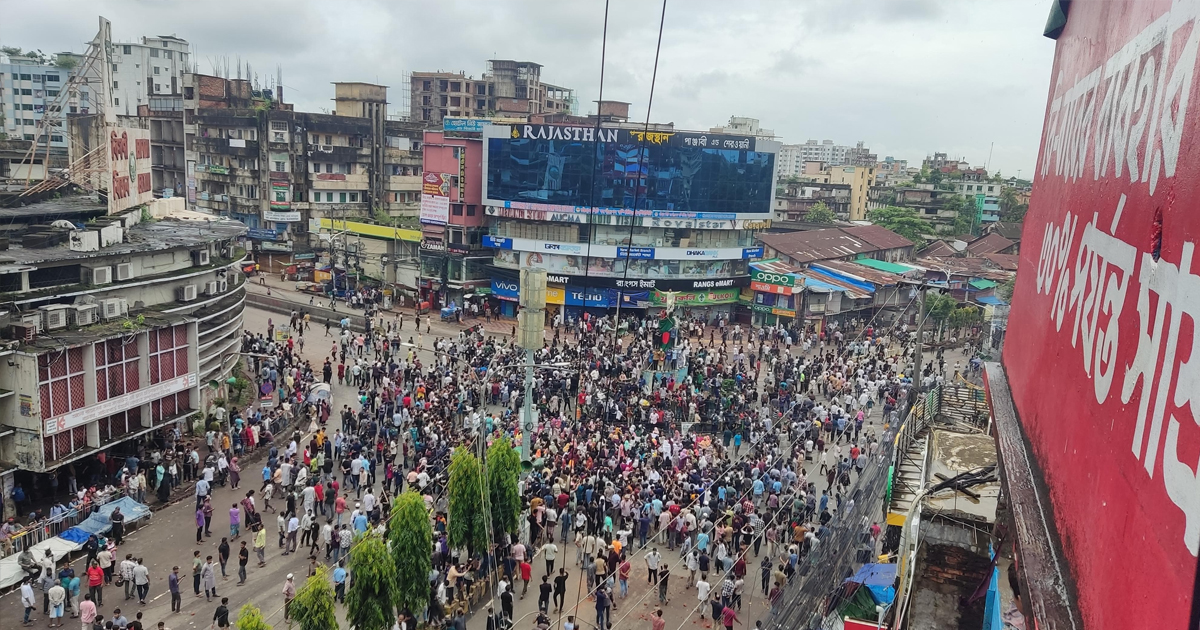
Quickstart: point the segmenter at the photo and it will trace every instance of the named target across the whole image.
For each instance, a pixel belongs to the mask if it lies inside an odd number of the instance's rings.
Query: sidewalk
[[[283,281],[275,274],[260,274],[247,279],[247,290],[255,294],[273,297],[293,304],[297,311],[320,309],[323,313],[328,311],[329,298],[295,290],[295,281]],[[420,314],[423,328],[427,322],[432,334],[444,336],[454,334],[477,325],[482,325],[484,330],[493,335],[511,335],[516,319],[493,318],[489,323],[483,318],[464,316],[461,323],[454,321],[442,321],[435,309]],[[417,313],[415,307],[400,307],[394,306],[389,309],[380,309],[381,314],[395,317],[403,314],[406,324],[411,326]],[[336,313],[343,316],[348,315],[363,318],[364,309],[351,307],[343,301],[338,301]]]

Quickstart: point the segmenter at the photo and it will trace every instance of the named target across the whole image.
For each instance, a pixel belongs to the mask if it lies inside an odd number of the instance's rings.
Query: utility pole
[[[923,371],[923,333],[925,317],[925,301],[927,284],[923,282],[919,287],[918,302],[919,306],[918,311],[918,320],[916,330],[916,343],[914,351],[914,373],[912,377],[916,386],[912,391],[921,391]],[[910,395],[910,405],[915,400],[915,396]]]
[[[522,474],[528,474],[532,469],[532,434],[536,419],[533,409],[534,351],[543,347],[544,336],[547,275],[545,269],[522,269],[520,277],[520,302],[521,309],[518,315],[518,344],[525,349],[524,406],[522,412]]]

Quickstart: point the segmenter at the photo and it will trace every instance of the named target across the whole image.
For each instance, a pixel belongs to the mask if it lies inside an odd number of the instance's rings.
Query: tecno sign
[[[755,270],[752,274],[751,281],[790,287],[794,287],[794,277],[788,274],[784,274]]]

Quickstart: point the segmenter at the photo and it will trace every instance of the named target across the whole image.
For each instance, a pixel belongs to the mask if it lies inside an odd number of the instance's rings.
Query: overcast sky
[[[1040,36],[1049,8],[1048,0],[977,2],[922,0],[729,1],[671,0],[668,4],[651,119],[656,122],[674,121],[679,128],[704,130],[724,124],[731,115],[755,117],[787,143],[830,139],[841,145],[863,140],[877,153],[917,163],[936,149],[984,166],[991,148],[991,169],[1028,176],[1035,165],[1055,42]],[[331,107],[332,81],[369,81],[389,85],[392,112],[398,110],[405,71],[462,70],[478,78],[490,57],[541,62],[543,81],[576,89],[582,114],[592,108],[599,89],[604,2],[600,0],[420,1],[205,0],[198,2],[116,0],[23,2],[0,0],[0,45],[81,52],[96,31],[98,14],[112,20],[115,40],[130,41],[144,35],[174,34],[191,42],[200,72],[209,73],[219,58],[248,60],[265,84],[280,63],[287,100],[308,111]],[[650,92],[661,4],[652,0],[611,1],[603,96],[633,102],[632,117],[643,121]]]

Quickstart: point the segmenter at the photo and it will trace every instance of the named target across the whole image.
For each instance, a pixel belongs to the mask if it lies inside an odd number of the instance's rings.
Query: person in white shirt
[[[711,590],[710,584],[702,578],[696,582],[697,592],[697,598],[699,603],[698,607],[700,614],[700,618],[704,620],[708,596]]]
[[[24,580],[20,589],[22,606],[24,607],[24,617],[23,626],[29,626],[38,619],[30,617],[36,607],[37,601],[34,593],[33,586],[33,578]]]
[[[543,545],[538,553],[542,554],[544,557],[546,569],[546,575],[553,575],[555,562],[559,548],[551,541]]]

